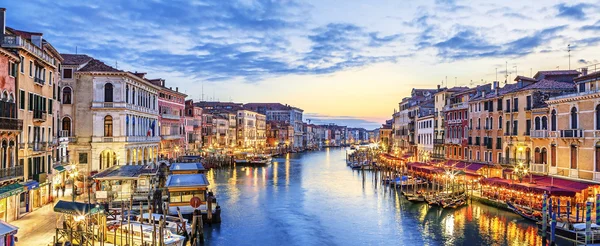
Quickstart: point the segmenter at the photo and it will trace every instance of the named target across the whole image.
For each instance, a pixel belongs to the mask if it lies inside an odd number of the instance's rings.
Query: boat
[[[129,241],[133,246],[144,245],[153,241],[152,237],[153,233],[155,235],[154,242],[160,242],[161,229],[154,225],[136,222],[114,221],[107,221],[107,232],[106,237],[108,242],[116,245],[118,242]],[[164,246],[183,246],[185,241],[185,237],[173,233],[165,227],[162,232],[163,237],[162,240]]]
[[[454,203],[455,204],[448,206],[454,209],[464,205],[466,204],[466,199],[461,199],[457,201]]]
[[[456,208],[461,206],[465,204],[466,202],[466,196],[464,195],[458,195],[460,196],[448,197],[440,201],[440,205],[444,208]]]
[[[577,223],[561,222],[557,222],[555,229],[555,235],[566,239],[572,241],[580,243],[592,244],[596,244],[600,243],[600,226],[594,223],[591,223],[591,237],[589,234],[586,243],[586,223]],[[542,232],[543,228],[542,227],[543,223],[537,221],[538,232]],[[547,234],[551,234],[551,223],[549,222],[546,229]]]
[[[531,209],[524,208],[520,208],[516,205],[509,201],[506,202],[506,203],[509,209],[510,209],[517,214],[526,219],[531,221],[538,222],[542,220],[542,216],[541,212]]]
[[[172,233],[180,235],[183,234],[181,228],[182,230],[182,225],[185,225],[185,230],[188,236],[192,233],[192,228],[187,219],[174,216],[152,213],[153,214],[147,213],[145,213],[141,215],[141,219],[147,220],[152,219],[154,223],[158,224],[162,216],[163,218],[164,216],[165,224],[165,228],[169,229]]]
[[[414,202],[424,202],[425,200],[425,196],[424,196],[422,191],[418,191],[416,194],[412,194],[404,193],[403,191],[403,195],[407,198],[407,200]]]

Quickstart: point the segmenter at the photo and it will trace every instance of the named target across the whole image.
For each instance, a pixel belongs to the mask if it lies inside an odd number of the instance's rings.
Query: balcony
[[[127,109],[134,110],[145,113],[154,114],[158,114],[158,111],[154,109],[149,108],[131,104],[124,102],[92,102],[92,109]]]
[[[6,35],[6,33],[2,41],[2,47],[7,48],[22,48],[28,51],[36,57],[51,66],[56,67],[57,65],[56,59],[49,55],[41,48],[21,37],[16,35]]]
[[[24,174],[24,165],[20,165],[22,166],[9,167],[9,168],[0,169],[0,180],[7,180],[14,179],[23,178]]]
[[[162,115],[161,113],[161,117],[167,119],[176,120],[180,120],[181,118],[181,116],[177,115],[163,113]]]
[[[567,130],[560,130],[560,134],[559,137],[562,138],[582,138],[584,137],[584,133],[583,129],[569,129]]]
[[[129,136],[125,137],[125,139],[126,142],[158,142],[160,141],[160,137],[158,136]]]
[[[183,138],[183,136],[178,134],[174,134],[172,135],[165,135],[159,136],[164,140],[172,140],[179,139]]]
[[[461,144],[461,139],[457,138],[453,138],[451,139],[446,139],[446,143],[449,144]]]
[[[36,142],[32,143],[29,143],[29,147],[34,151],[41,152],[46,151],[47,143],[45,142]]]
[[[436,138],[438,139],[434,139],[434,144],[439,144],[437,145],[441,144],[444,144],[444,138]]]
[[[33,118],[34,122],[45,122],[47,117],[47,113],[41,110],[34,110],[33,113]]]
[[[548,130],[533,130],[531,133],[531,137],[534,138],[547,138],[549,137],[549,133]]]
[[[449,110],[460,109],[464,109],[468,108],[468,103],[466,102],[458,102],[460,103],[449,104],[451,105],[446,105],[444,108],[444,110]]]
[[[529,168],[531,173],[543,174],[547,174],[548,172],[547,164],[545,164],[531,163]]]
[[[532,110],[532,106],[530,105],[528,105],[525,107],[525,111],[531,111]]]
[[[35,77],[34,80],[35,84],[42,86],[45,84],[45,81],[40,78]]]
[[[433,153],[432,155],[431,153],[431,158],[436,159],[445,159],[445,155],[443,154]]]
[[[499,163],[503,165],[517,165],[520,163],[526,165],[530,163],[531,162],[525,159],[517,158],[511,158],[501,157]]]
[[[27,144],[23,143],[19,143],[19,149],[25,149],[25,145]]]
[[[506,108],[508,109],[504,109],[505,114],[506,113],[510,113],[510,111],[511,113],[510,108]]]
[[[20,131],[22,130],[23,122],[22,120],[13,118],[8,118],[0,117],[0,130],[7,131]]]

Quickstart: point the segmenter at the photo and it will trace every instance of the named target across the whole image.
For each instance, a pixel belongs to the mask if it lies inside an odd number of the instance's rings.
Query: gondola
[[[542,217],[540,212],[533,210],[530,212],[531,211],[526,211],[523,209],[519,208],[511,202],[509,201],[506,202],[506,203],[509,208],[510,209],[517,214],[526,219],[532,221],[537,222],[541,221]]]
[[[585,235],[586,223],[575,223],[575,224],[564,222],[557,222],[555,232],[557,236],[573,241],[580,242],[585,242]],[[591,227],[591,235],[587,239],[587,244],[596,244],[600,243],[600,226],[592,222]],[[543,232],[543,223],[537,221],[538,232]],[[548,223],[546,231],[549,235],[551,232],[551,223]]]

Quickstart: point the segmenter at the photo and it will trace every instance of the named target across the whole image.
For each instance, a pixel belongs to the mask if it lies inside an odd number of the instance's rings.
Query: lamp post
[[[72,179],[72,199],[73,203],[75,200],[76,192],[76,188],[75,179],[77,175],[78,177],[78,170],[77,172],[76,167],[73,163],[71,166],[71,171],[70,176]]]
[[[522,181],[523,176],[526,176],[528,172],[528,169],[524,166],[523,162],[519,162],[517,167],[515,167],[515,173],[518,177],[519,178],[519,182],[523,182]]]

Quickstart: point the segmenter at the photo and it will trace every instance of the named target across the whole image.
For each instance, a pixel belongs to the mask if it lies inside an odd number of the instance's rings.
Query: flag
[[[149,126],[147,132],[147,136],[151,136],[153,132],[154,124],[155,124],[154,121],[150,121],[152,122],[149,122]]]

